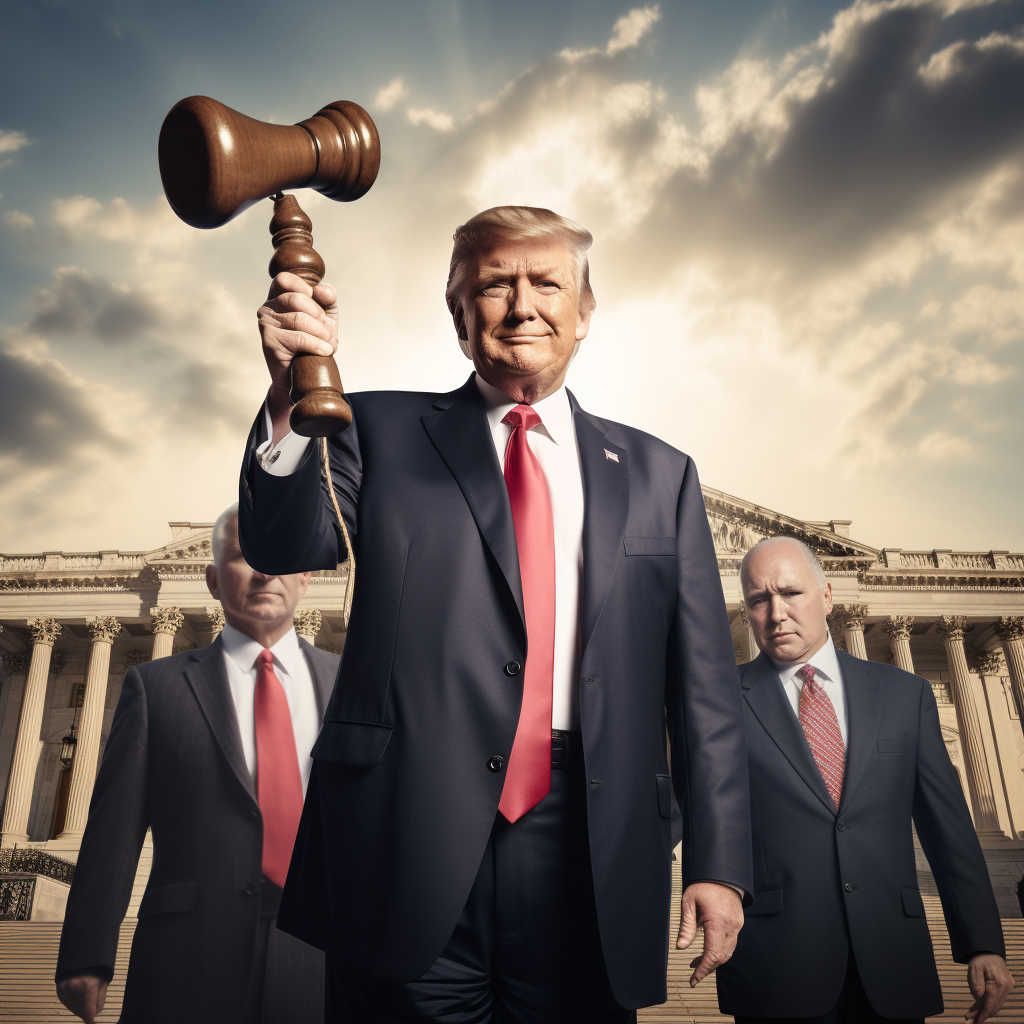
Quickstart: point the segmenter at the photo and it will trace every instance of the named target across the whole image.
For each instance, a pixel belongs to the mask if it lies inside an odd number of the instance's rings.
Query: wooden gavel
[[[274,254],[270,264],[270,276],[290,270],[314,287],[326,272],[323,261],[313,248],[312,224],[292,195],[284,195],[282,190],[307,186],[336,201],[352,201],[364,196],[376,179],[380,161],[380,144],[376,127],[366,111],[353,102],[336,101],[295,126],[281,126],[254,120],[209,97],[193,96],[178,102],[165,117],[159,137],[159,162],[164,191],[173,210],[185,223],[198,228],[217,228],[263,198],[274,197],[274,213],[270,225]],[[323,437],[342,431],[351,421],[351,410],[344,398],[337,366],[333,358],[305,354],[295,356],[291,364],[290,398],[294,406],[290,420],[292,430],[306,437]]]

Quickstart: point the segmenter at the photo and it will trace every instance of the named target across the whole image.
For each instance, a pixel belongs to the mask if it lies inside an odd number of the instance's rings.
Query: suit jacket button
[[[846,883],[844,887],[846,892],[851,892],[853,891],[853,887],[851,883]]]
[[[500,755],[494,755],[489,759],[487,766],[493,772],[497,773],[503,770],[504,762],[504,758]]]
[[[843,831],[847,828],[846,827],[845,823],[841,822],[837,825],[838,831]]]
[[[253,882],[249,882],[246,887],[245,892],[249,895],[255,895],[259,887]]]
[[[510,676],[516,676],[521,670],[521,666],[519,662],[513,660],[507,663],[504,668],[505,673]]]

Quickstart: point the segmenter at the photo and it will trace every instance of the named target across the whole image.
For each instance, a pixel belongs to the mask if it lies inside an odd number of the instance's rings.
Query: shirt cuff
[[[275,446],[271,447],[271,442],[273,435],[273,426],[266,403],[264,403],[264,414],[267,436],[267,440],[257,447],[256,454],[262,468],[270,475],[283,476],[291,475],[296,471],[313,439],[291,432],[285,435]]]

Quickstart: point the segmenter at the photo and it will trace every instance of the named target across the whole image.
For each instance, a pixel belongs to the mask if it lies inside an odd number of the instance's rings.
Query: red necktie
[[[257,795],[263,821],[263,841],[262,870],[264,875],[280,887],[284,885],[299,823],[303,802],[303,791],[290,710],[282,684],[273,670],[273,654],[264,649],[257,658],[257,677],[254,702],[257,757]]]
[[[804,680],[799,703],[799,720],[821,775],[837,808],[840,801],[845,763],[845,749],[836,713],[831,701],[821,685],[815,679],[815,668],[809,664],[800,668],[796,674]]]
[[[505,455],[504,475],[511,507],[520,567],[528,644],[521,711],[498,809],[509,822],[514,822],[543,799],[550,789],[552,689],[554,652],[555,590],[554,532],[550,499],[545,476],[527,441],[527,431],[542,421],[533,408],[519,404],[503,419],[512,429]]]

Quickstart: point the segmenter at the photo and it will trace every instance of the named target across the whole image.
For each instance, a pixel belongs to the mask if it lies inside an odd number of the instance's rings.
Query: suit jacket
[[[432,965],[453,931],[474,881],[496,816],[504,775],[487,769],[492,754],[509,755],[518,721],[527,648],[518,557],[508,496],[478,390],[472,380],[448,395],[386,392],[349,395],[355,423],[328,442],[334,483],[355,547],[359,576],[340,674],[313,754],[315,762],[278,924],[376,978],[398,982],[416,979]],[[748,795],[738,677],[716,559],[695,468],[689,458],[648,434],[589,415],[572,399],[585,494],[580,701],[592,867],[601,940],[614,994],[623,1007],[637,1007],[665,1000],[671,851],[670,820],[673,778],[684,821],[683,879],[718,879],[751,889]],[[256,569],[276,573],[336,566],[340,546],[316,448],[292,476],[272,477],[252,454],[263,436],[262,413],[250,438],[241,478],[240,537],[245,557]],[[666,756],[666,718],[672,738],[671,779]]]
[[[93,792],[89,816],[68,901],[57,966],[57,976],[98,966],[113,974],[120,924],[126,913],[147,827],[153,830],[153,860],[132,947],[121,1021],[143,1024],[176,1024],[182,1020],[218,1024],[241,1020],[252,975],[259,910],[263,830],[254,786],[245,761],[219,637],[211,646],[128,668]],[[340,658],[299,640],[311,670],[322,715]]]
[[[930,683],[890,665],[865,661],[839,651],[849,723],[846,766],[840,804],[837,812],[772,662],[763,654],[740,668],[745,706],[754,848],[755,896],[732,959],[717,971],[720,1008],[726,1013],[750,1016],[808,1017],[826,1013],[838,1000],[850,954],[854,956],[867,995],[876,1012],[892,1018],[923,1018],[942,1012],[943,1004],[915,866],[911,821],[934,872],[956,961],[964,963],[977,951],[1004,953],[1001,926],[987,868],[958,779],[941,736],[937,709]]]

